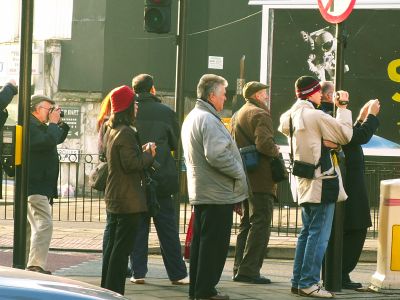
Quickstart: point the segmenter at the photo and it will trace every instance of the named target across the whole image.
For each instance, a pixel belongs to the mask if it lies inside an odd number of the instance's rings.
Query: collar
[[[256,106],[264,110],[268,111],[268,108],[266,104],[262,104],[256,100],[251,98],[246,98],[246,100],[247,102]]]
[[[161,100],[156,96],[149,92],[142,92],[144,93],[137,94],[137,102],[157,102],[161,103]]]
[[[197,101],[196,106],[201,109],[209,111],[209,112],[215,116],[220,120],[218,113],[215,108],[209,101],[205,101],[202,99],[197,99]]]
[[[198,99],[201,100],[207,103],[213,107],[215,111],[216,112],[217,112],[215,107],[214,104],[212,104],[208,99],[204,99],[200,98]]]
[[[318,109],[320,105],[318,105],[313,102],[309,100],[302,100],[308,102],[316,109]]]
[[[32,119],[33,121],[42,125],[47,125],[47,124],[41,121],[32,113],[31,112],[31,116],[34,117]]]

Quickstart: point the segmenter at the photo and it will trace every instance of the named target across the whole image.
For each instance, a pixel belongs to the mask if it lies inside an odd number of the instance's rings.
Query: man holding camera
[[[345,190],[348,195],[345,205],[345,210],[343,240],[342,277],[342,289],[353,289],[362,288],[362,283],[351,281],[350,274],[356,266],[362,251],[366,236],[368,227],[372,226],[367,190],[364,175],[364,156],[361,145],[368,143],[379,126],[379,122],[377,116],[380,110],[380,105],[379,100],[375,99],[369,101],[363,106],[353,127],[353,135],[351,141],[347,144],[342,146],[344,156],[343,167],[345,175],[343,179]],[[334,92],[334,87],[333,82],[329,81],[321,82],[322,101],[319,109],[330,115],[333,115],[334,109],[333,97],[341,95]],[[333,144],[328,147],[334,149],[338,149],[338,144]],[[342,95],[347,92],[341,91]]]
[[[62,143],[66,138],[69,130],[69,126],[61,120],[62,111],[49,97],[41,95],[35,95],[31,97],[31,109],[29,137],[30,137],[29,150],[28,197],[28,219],[30,226],[27,234],[29,248],[29,256],[27,264],[27,270],[48,274],[52,273],[44,269],[46,264],[53,228],[51,209],[52,199],[57,197],[57,182],[59,171],[59,159],[57,151],[57,145]]]
[[[274,141],[274,134],[270,112],[267,105],[268,97],[267,90],[268,86],[259,82],[253,81],[246,83],[243,89],[243,95],[246,102],[238,112],[232,117],[231,124],[232,131],[236,142],[239,148],[251,145],[255,145],[260,157],[260,161],[254,170],[247,170],[252,192],[252,196],[243,202],[244,209],[240,225],[240,229],[237,239],[233,272],[233,281],[246,282],[254,284],[270,284],[270,279],[260,275],[260,270],[262,266],[270,236],[270,227],[272,218],[274,201],[277,187],[275,182],[273,181],[270,163],[271,158],[279,156],[279,150]]]
[[[339,91],[339,96],[336,100],[337,114],[335,118],[317,109],[321,102],[321,87],[318,80],[309,76],[302,76],[295,82],[295,90],[298,98],[295,104],[281,116],[279,130],[288,137],[293,163],[292,173],[295,177],[295,182],[297,189],[297,201],[302,210],[302,220],[303,226],[298,238],[295,255],[293,271],[291,292],[302,296],[322,298],[334,298],[333,294],[319,286],[322,261],[330,236],[335,206],[336,201],[345,201],[347,197],[343,187],[339,168],[330,155],[328,144],[333,143],[345,145],[350,141],[353,133],[351,111],[347,110],[348,98],[348,93]]]

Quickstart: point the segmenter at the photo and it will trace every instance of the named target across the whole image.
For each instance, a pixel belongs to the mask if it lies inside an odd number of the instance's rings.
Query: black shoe
[[[300,290],[296,287],[291,286],[293,287],[291,287],[291,292],[292,294],[296,294],[297,295],[299,291]]]
[[[354,290],[362,287],[362,284],[357,282],[354,282],[350,280],[351,281],[343,282],[342,283],[342,287],[343,289],[347,289]]]
[[[270,284],[271,282],[271,280],[263,276],[254,277],[250,277],[243,275],[236,275],[233,280],[236,282],[243,282],[255,284]]]

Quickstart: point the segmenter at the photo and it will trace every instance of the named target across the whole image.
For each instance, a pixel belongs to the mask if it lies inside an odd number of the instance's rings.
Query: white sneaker
[[[325,298],[334,298],[334,294],[328,291],[327,291],[318,285],[316,284],[315,284],[311,286],[312,287],[302,289],[298,289],[298,295],[305,297]]]
[[[130,278],[130,282],[137,284],[145,284],[145,278],[137,278],[136,280],[133,276]]]
[[[176,285],[188,285],[190,283],[189,278],[188,276],[184,278],[179,280],[171,281],[171,284]]]

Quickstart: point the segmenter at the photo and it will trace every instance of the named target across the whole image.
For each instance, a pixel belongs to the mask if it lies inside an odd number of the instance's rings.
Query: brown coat
[[[246,103],[242,107],[236,114],[232,126],[235,140],[239,148],[253,144],[255,144],[257,149],[260,154],[260,161],[258,166],[255,170],[248,172],[252,192],[259,193],[267,193],[276,196],[276,183],[273,183],[270,165],[270,161],[272,157],[277,157],[279,153],[279,150],[274,141],[274,133],[270,113],[267,107],[262,105],[251,99],[247,99]],[[242,131],[235,127],[236,123],[241,127]]]
[[[148,152],[143,152],[137,138],[137,134],[135,130],[125,125],[122,125],[110,131],[109,136],[106,140],[106,154],[109,172],[106,185],[105,196],[106,207],[107,211],[115,214],[124,213],[137,213],[147,211],[144,180],[144,169],[149,167],[154,162],[152,157]]]

